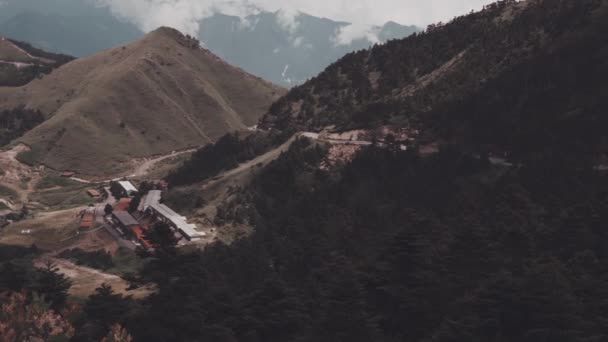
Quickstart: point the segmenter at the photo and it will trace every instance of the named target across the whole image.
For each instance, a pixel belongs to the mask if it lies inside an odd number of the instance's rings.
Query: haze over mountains
[[[0,87],[0,109],[9,110],[22,107],[40,111],[46,120],[18,140],[31,145],[36,161],[59,170],[74,170],[90,175],[117,174],[129,167],[124,163],[135,157],[144,157],[207,144],[228,132],[243,130],[255,124],[271,103],[284,93],[283,89],[229,65],[207,50],[200,48],[197,41],[186,37],[174,29],[160,28],[138,41],[71,62],[53,72],[22,87]]]
[[[405,37],[420,29],[414,26],[405,26],[392,22],[372,28],[367,36],[354,39],[340,37],[340,31],[350,24],[312,16],[302,13],[295,17],[296,26],[286,26],[278,13],[262,12],[242,18],[218,13],[200,20],[198,37],[206,47],[229,62],[269,81],[288,87],[298,84],[314,76],[331,63],[348,52],[366,48],[375,43]],[[49,51],[61,52],[79,57],[93,54],[101,50],[130,42],[145,35],[138,27],[128,21],[115,17],[107,8],[94,5],[92,1],[72,0],[47,1],[35,0],[6,0],[0,6],[0,33],[13,38],[25,41]]]

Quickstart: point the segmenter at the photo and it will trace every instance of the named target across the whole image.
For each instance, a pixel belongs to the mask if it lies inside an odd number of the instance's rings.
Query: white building
[[[132,196],[136,194],[138,191],[138,189],[129,181],[119,181],[118,183],[128,196]]]
[[[156,216],[159,220],[168,224],[178,231],[189,241],[196,241],[201,239],[207,235],[203,232],[196,231],[196,225],[187,223],[187,218],[180,215],[167,206],[160,203],[162,191],[158,190],[150,190],[143,201],[143,208],[145,212],[151,213]]]

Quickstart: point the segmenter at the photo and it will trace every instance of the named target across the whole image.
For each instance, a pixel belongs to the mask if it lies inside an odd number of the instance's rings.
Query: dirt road
[[[69,295],[79,298],[85,298],[94,293],[96,288],[100,287],[104,283],[109,285],[113,288],[115,292],[127,295],[131,295],[135,298],[141,298],[145,297],[153,292],[153,288],[141,288],[131,291],[127,290],[129,286],[128,282],[121,278],[115,275],[106,273],[92,268],[77,265],[68,260],[57,258],[47,255],[35,261],[35,266],[41,268],[46,267],[46,262],[49,261],[55,265],[60,273],[67,277],[72,281],[72,285],[69,291]]]
[[[169,154],[156,157],[144,158],[138,161],[138,165],[133,171],[133,173],[127,176],[104,180],[96,181],[91,181],[84,179],[76,177],[69,178],[77,182],[88,184],[95,184],[108,183],[114,181],[118,181],[126,178],[127,179],[141,177],[145,176],[158,164],[165,160],[179,156],[184,154],[196,152],[198,148],[189,149],[180,151],[174,151]]]

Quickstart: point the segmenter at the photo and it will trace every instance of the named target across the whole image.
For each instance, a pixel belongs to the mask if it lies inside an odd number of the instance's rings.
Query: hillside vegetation
[[[83,305],[83,310],[73,322],[75,341],[100,340],[119,322],[135,341],[356,342],[587,342],[608,340],[608,250],[608,163],[602,157],[606,128],[605,94],[608,0],[534,0],[526,2],[503,1],[417,36],[346,57],[316,79],[294,90],[275,105],[261,123],[281,130],[245,137],[230,135],[194,154],[194,158],[172,175],[174,184],[205,181],[236,165],[264,151],[276,142],[265,137],[328,126],[371,128],[387,122],[421,128],[420,140],[442,141],[436,151],[422,153],[418,145],[426,141],[414,141],[405,148],[393,138],[361,145],[351,158],[335,163],[326,163],[333,147],[330,141],[293,137],[284,153],[253,171],[217,208],[217,221],[243,222],[254,227],[252,234],[227,245],[218,242],[196,251],[177,248],[174,235],[166,225],[157,225],[147,234],[156,250],[139,255],[148,262],[128,278],[136,285],[156,283],[156,293],[142,300],[123,297],[102,286]],[[9,260],[2,265],[1,290],[49,293],[48,288],[31,286]],[[374,70],[386,70],[382,77],[374,73],[368,95],[352,81],[372,64],[371,52],[384,51]],[[424,60],[410,60],[411,53],[425,54],[404,48],[416,45],[429,53]],[[492,157],[495,152],[507,152],[508,163]],[[424,75],[407,82],[416,68]]]
[[[0,86],[21,86],[49,72],[74,59],[73,57],[61,54],[49,53],[33,47],[26,43],[10,39],[0,36]]]
[[[339,129],[374,126],[389,123],[420,128],[430,136],[459,140],[474,138],[477,144],[499,144],[506,150],[536,149],[559,140],[563,142],[573,135],[595,142],[585,147],[595,149],[606,121],[600,113],[605,107],[607,61],[608,4],[602,0],[532,0],[528,1],[501,1],[487,6],[484,11],[457,18],[446,24],[431,25],[425,32],[346,56],[304,85],[295,88],[275,104],[261,122],[262,128],[317,130],[335,124]],[[508,140],[522,144],[508,147]]]
[[[168,153],[175,150],[204,145],[215,140],[228,132],[243,130],[256,123],[273,101],[283,94],[283,89],[248,74],[225,63],[208,51],[201,48],[197,41],[169,28],[162,28],[151,33],[141,40],[68,63],[51,74],[20,88],[0,88],[0,109],[8,110],[22,106],[39,111],[46,117],[45,121],[19,139],[41,153],[36,153],[37,161],[59,170],[73,170],[88,175],[99,176],[124,172],[130,166],[126,163],[134,158]]]

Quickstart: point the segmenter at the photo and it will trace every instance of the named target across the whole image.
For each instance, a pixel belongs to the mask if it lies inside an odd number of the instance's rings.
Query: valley
[[[21,85],[0,86],[0,277],[0,341],[48,341],[369,342],[537,342],[596,342],[607,340],[608,232],[608,97],[608,0],[501,0],[408,36],[347,54],[301,85],[285,89],[227,63],[252,55],[299,53],[290,64],[309,58],[324,60],[297,47],[276,49],[287,38],[277,20],[281,12],[258,12],[245,29],[241,17],[211,14],[202,26],[208,33],[230,26],[223,46],[233,57],[215,55],[195,38],[168,27],[161,27],[136,40],[60,65]],[[296,12],[291,18],[303,44],[309,43],[308,24],[326,39],[328,29],[349,27]],[[0,60],[27,64],[41,54],[18,42],[0,44]],[[283,79],[294,76],[276,58],[260,66],[252,57],[250,67],[283,70]],[[270,45],[255,45],[259,32],[269,32]],[[171,1],[162,3],[166,10],[176,10]]]

